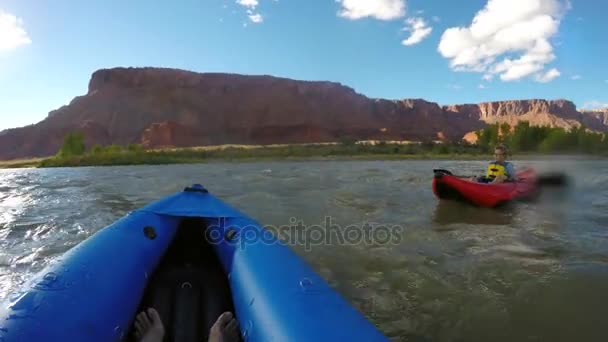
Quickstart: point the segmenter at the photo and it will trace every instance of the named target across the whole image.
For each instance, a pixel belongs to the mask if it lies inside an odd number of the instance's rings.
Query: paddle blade
[[[565,174],[560,172],[552,172],[554,173],[539,174],[537,178],[537,184],[545,186],[564,186],[569,185],[570,181],[569,177]]]

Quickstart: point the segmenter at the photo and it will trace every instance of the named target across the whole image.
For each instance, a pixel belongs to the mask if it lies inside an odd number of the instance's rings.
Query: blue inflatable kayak
[[[135,315],[144,308],[153,307],[159,311],[166,330],[166,341],[206,341],[210,326],[223,311],[233,311],[239,321],[244,341],[388,341],[381,333],[293,252],[252,219],[227,205],[197,184],[181,192],[151,204],[124,217],[73,248],[46,268],[0,309],[0,341],[118,341],[131,339],[131,328]]]

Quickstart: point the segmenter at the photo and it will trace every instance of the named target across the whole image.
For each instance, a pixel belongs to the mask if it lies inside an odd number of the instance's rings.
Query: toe
[[[226,324],[225,331],[236,331],[238,327],[238,323],[236,319],[232,319]]]
[[[218,325],[222,327],[225,327],[232,319],[233,321],[233,314],[230,312],[223,312],[225,313],[221,314],[214,325]]]
[[[135,321],[135,325],[136,329],[141,331],[143,329],[143,325],[142,320],[140,315],[137,315]]]
[[[147,311],[148,316],[150,319],[152,324],[155,325],[162,325],[162,322],[160,318],[159,313],[153,308],[149,308]]]
[[[135,326],[135,330],[136,334],[137,334],[141,335],[142,331],[142,328],[139,322],[137,321],[136,320],[134,324]]]
[[[136,315],[136,321],[141,321],[142,319],[143,312],[140,312],[140,313]]]
[[[144,329],[148,330],[151,326],[152,325],[149,317],[147,313],[146,312],[142,312],[142,317],[141,322]]]
[[[226,336],[228,341],[238,341],[240,336],[239,326],[237,321],[233,319],[231,322],[229,322],[224,331],[225,336]]]

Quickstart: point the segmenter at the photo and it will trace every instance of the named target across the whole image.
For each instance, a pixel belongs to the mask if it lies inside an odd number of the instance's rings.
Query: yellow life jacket
[[[494,179],[499,176],[507,176],[506,168],[502,165],[497,163],[490,163],[488,166],[486,177],[490,179]]]

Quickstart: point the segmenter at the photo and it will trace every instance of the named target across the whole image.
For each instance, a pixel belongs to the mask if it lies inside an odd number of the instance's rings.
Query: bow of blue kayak
[[[137,312],[147,307],[155,307],[161,315],[169,340],[198,341],[206,338],[210,326],[222,311],[234,311],[240,325],[242,334],[247,341],[387,341],[381,333],[318,275],[299,257],[253,220],[210,194],[201,186],[196,185],[131,213],[73,248],[41,272],[20,291],[11,296],[10,301],[0,309],[0,341],[115,341],[129,338],[130,327]]]

